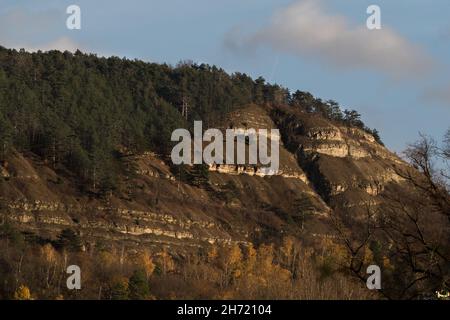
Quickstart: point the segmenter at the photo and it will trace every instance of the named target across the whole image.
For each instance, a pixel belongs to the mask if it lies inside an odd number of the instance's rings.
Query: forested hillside
[[[298,91],[291,94],[288,89],[267,83],[262,77],[255,80],[244,74],[236,73],[231,75],[214,66],[184,62],[175,67],[114,57],[103,58],[78,52],[74,54],[67,52],[51,51],[47,53],[28,53],[24,51],[8,50],[0,47],[0,139],[2,147],[0,156],[3,160],[10,150],[31,151],[46,160],[54,167],[64,167],[77,176],[81,186],[95,185],[100,193],[114,190],[118,173],[122,166],[118,155],[120,151],[140,152],[150,150],[166,155],[171,147],[170,134],[176,128],[193,126],[193,120],[203,120],[208,128],[223,120],[226,114],[249,104],[289,104],[310,113],[317,113],[331,120],[362,128],[371,133],[379,140],[378,131],[366,128],[360,119],[360,115],[354,110],[342,111],[335,101],[324,101],[314,98],[310,93]]]
[[[214,66],[184,62],[172,66],[118,58],[56,51],[31,53],[0,48],[0,299],[175,299],[179,298],[304,299],[436,298],[436,291],[447,292],[449,288],[449,256],[450,204],[448,171],[432,169],[434,159],[446,164],[450,156],[450,132],[441,147],[427,136],[406,150],[409,163],[382,145],[377,130],[367,128],[357,111],[342,108],[333,100],[324,101],[307,92],[294,91],[240,73],[230,74]],[[281,135],[279,172],[271,176],[258,174],[258,165],[239,164],[174,166],[168,156],[172,147],[170,136],[175,128],[191,129],[195,120],[203,120],[203,128],[278,128]],[[83,290],[71,291],[65,285],[66,269],[71,263],[81,266],[83,277]],[[366,288],[367,267],[375,264],[382,269],[382,290],[372,292]]]

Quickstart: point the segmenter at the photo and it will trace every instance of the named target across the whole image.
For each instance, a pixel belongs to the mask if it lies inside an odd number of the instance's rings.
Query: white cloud
[[[52,50],[69,51],[73,52],[79,49],[84,49],[81,45],[63,34],[66,31],[64,11],[51,10],[36,12],[20,8],[17,8],[6,12],[0,16],[0,45],[9,48],[20,49],[24,49],[28,51],[35,51],[39,50],[46,51]]]
[[[376,70],[395,78],[404,76],[419,77],[433,68],[433,61],[422,50],[385,25],[381,30],[368,30],[365,25],[355,26],[350,23],[346,17],[326,12],[321,0],[301,0],[275,13],[269,25],[258,30],[251,34],[243,35],[241,30],[233,30],[227,35],[226,44],[231,49],[241,49],[252,50],[262,45],[267,45],[278,51],[319,60],[334,67],[348,69],[367,69]]]
[[[79,44],[67,37],[61,37],[51,42],[34,45],[21,44],[15,45],[14,44],[13,48],[18,49],[24,49],[27,51],[34,52],[39,50],[44,51],[54,50],[74,52],[78,49],[83,50],[83,48]]]
[[[428,88],[421,96],[422,100],[426,103],[431,101],[443,106],[450,107],[450,83],[445,86],[437,87],[432,88],[432,87]]]

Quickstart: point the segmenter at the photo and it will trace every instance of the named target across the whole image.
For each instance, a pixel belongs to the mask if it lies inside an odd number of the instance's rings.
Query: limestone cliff
[[[272,110],[271,112],[278,125],[282,128],[282,134],[288,149],[296,155],[300,165],[307,174],[315,189],[332,208],[341,207],[352,208],[355,214],[367,204],[375,205],[383,200],[380,196],[389,184],[401,185],[403,179],[396,173],[396,169],[408,166],[399,157],[375,141],[374,137],[368,133],[358,128],[343,126],[315,115],[288,108],[280,107]]]
[[[131,246],[148,245],[158,246],[164,244],[180,248],[187,248],[212,243],[252,242],[287,234],[311,239],[315,236],[325,236],[329,233],[328,216],[335,208],[347,208],[356,215],[365,204],[383,201],[381,195],[389,183],[401,185],[402,180],[393,170],[394,165],[405,166],[401,159],[376,142],[371,135],[357,128],[345,127],[317,116],[300,112],[287,107],[260,107],[253,105],[229,115],[223,127],[244,128],[279,128],[281,132],[280,169],[276,175],[270,176],[259,175],[257,167],[245,165],[210,165],[208,185],[194,186],[180,180],[172,173],[170,162],[167,158],[149,151],[139,155],[122,153],[133,173],[124,175],[119,190],[105,197],[98,197],[80,190],[70,175],[54,169],[31,154],[22,154],[16,151],[0,166],[0,199],[2,218],[17,223],[24,232],[43,238],[55,238],[60,231],[67,228],[75,229],[84,239],[87,245],[100,240],[121,241]]]

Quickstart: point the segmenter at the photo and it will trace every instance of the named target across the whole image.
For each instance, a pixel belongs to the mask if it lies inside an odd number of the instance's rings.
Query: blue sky
[[[306,90],[323,99],[334,99],[344,107],[358,110],[368,126],[377,128],[388,147],[400,153],[408,143],[417,139],[419,131],[441,139],[450,124],[450,1],[446,0],[245,0],[126,0],[70,0],[2,0],[0,6],[0,44],[6,47],[25,48],[31,50],[65,49],[72,50],[76,48],[106,56],[113,55],[174,64],[185,59],[219,65],[229,72],[240,71],[256,77],[260,76],[294,90]],[[372,4],[380,5],[382,29],[369,31],[365,26],[367,17],[366,8]],[[68,30],[65,23],[67,16],[66,9],[71,3],[81,7],[81,30]]]

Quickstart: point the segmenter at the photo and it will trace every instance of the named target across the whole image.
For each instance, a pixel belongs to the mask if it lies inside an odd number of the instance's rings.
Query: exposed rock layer
[[[127,160],[135,170],[135,177],[124,177],[119,191],[105,198],[92,197],[79,191],[71,178],[58,173],[32,155],[24,155],[16,152],[0,168],[1,179],[0,190],[3,218],[16,222],[23,230],[47,238],[55,238],[62,229],[69,228],[75,229],[89,241],[100,239],[129,242],[134,244],[159,245],[167,244],[181,247],[200,246],[205,243],[218,243],[247,242],[288,233],[296,235],[308,234],[325,236],[328,232],[327,221],[330,213],[335,207],[350,208],[355,215],[366,204],[376,204],[383,200],[381,196],[388,184],[401,185],[402,179],[395,173],[394,166],[405,166],[401,159],[376,142],[371,135],[359,129],[344,127],[316,116],[281,107],[273,109],[252,106],[230,115],[224,127],[280,129],[282,137],[280,148],[280,171],[274,176],[259,175],[258,166],[246,165],[210,165],[209,186],[195,187],[179,181],[171,171],[168,161],[151,152],[138,155],[127,155]],[[302,212],[309,212],[305,230],[299,227],[304,225]]]

